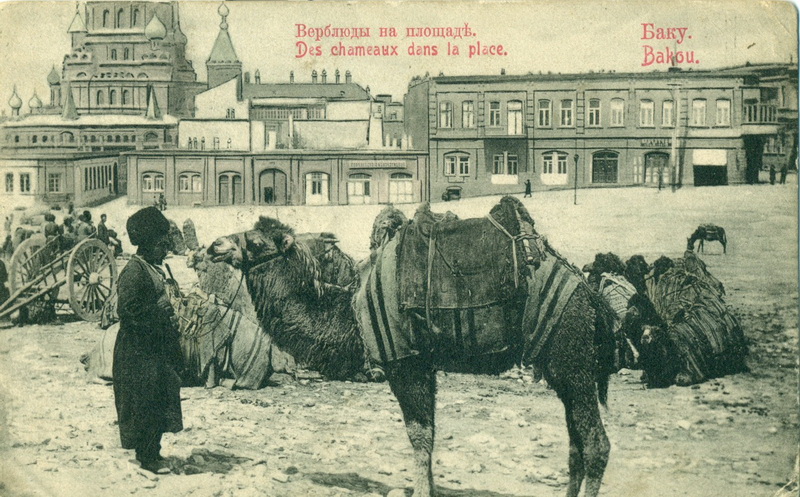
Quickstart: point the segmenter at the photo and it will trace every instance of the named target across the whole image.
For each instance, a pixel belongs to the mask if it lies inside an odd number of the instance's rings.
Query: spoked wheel
[[[25,313],[25,317],[19,316],[25,322],[35,322],[53,317],[44,314],[55,314],[55,300],[58,295],[58,287],[55,275],[51,272],[43,271],[43,267],[53,260],[55,255],[43,250],[46,244],[45,236],[38,234],[23,241],[14,252],[9,263],[9,284],[11,295],[31,282],[37,280],[29,290],[25,290],[18,298],[22,300],[31,299],[19,311]],[[53,291],[41,294],[41,291],[53,286]]]
[[[70,304],[75,314],[87,321],[100,321],[102,308],[112,292],[112,288],[116,284],[117,272],[116,262],[110,250],[101,242],[95,239],[86,239],[76,246],[71,253],[67,264],[66,273]]]

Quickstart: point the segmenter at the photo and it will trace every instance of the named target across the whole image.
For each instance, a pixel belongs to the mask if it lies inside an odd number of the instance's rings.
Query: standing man
[[[528,197],[532,197],[532,187],[530,179],[527,179],[525,183],[525,190],[524,197],[522,198]]]
[[[769,181],[771,185],[775,184],[776,177],[776,173],[775,166],[774,165],[770,165],[769,172]]]
[[[160,453],[162,433],[183,430],[180,396],[181,381],[178,372],[183,367],[179,335],[166,286],[166,276],[160,267],[169,247],[169,222],[156,207],[147,207],[135,213],[127,220],[127,230],[131,243],[139,247],[119,276],[118,289],[118,309],[120,328],[115,345],[113,362],[114,394],[122,447],[136,450],[136,457],[143,469],[160,474],[170,473],[169,469]]]
[[[785,184],[786,182],[786,178],[788,170],[788,164],[784,163],[781,168],[780,173],[780,181],[779,179],[780,184]]]
[[[107,246],[109,245],[109,236],[108,229],[106,223],[107,218],[106,214],[101,214],[100,222],[97,226],[97,239]]]

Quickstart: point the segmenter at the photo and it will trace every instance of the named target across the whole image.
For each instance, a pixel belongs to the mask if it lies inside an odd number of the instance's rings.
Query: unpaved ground
[[[293,496],[386,495],[391,489],[411,487],[411,452],[397,406],[386,384],[301,381],[278,376],[275,386],[256,391],[192,388],[183,389],[185,431],[165,436],[163,452],[180,474],[156,477],[142,472],[131,461],[133,452],[120,449],[111,386],[88,382],[78,357],[92,348],[103,332],[84,322],[0,329],[0,426],[0,495],[29,496]],[[704,259],[727,288],[729,299],[752,343],[751,371],[693,387],[644,390],[637,371],[623,371],[612,378],[605,422],[613,447],[602,496],[771,496],[789,479],[798,449],[796,187],[782,188],[732,187],[725,189],[687,189],[675,195],[629,190],[581,193],[581,214],[561,223],[554,213],[568,212],[565,192],[542,194],[528,204],[541,230],[572,260],[583,265],[594,252],[612,250],[625,257],[643,252],[649,260],[662,253],[679,257],[688,228],[707,218],[725,226],[732,241],[726,256],[712,243]],[[533,383],[527,372],[514,371],[501,377],[439,374],[435,481],[444,496],[553,496],[565,493],[567,440],[561,404],[545,386]],[[479,210],[493,202],[480,200],[446,207]],[[609,204],[601,194],[619,199]]]

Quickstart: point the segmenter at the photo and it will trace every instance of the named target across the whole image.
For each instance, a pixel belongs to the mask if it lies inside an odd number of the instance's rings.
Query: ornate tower
[[[228,30],[228,24],[226,19],[229,13],[228,7],[223,2],[218,9],[218,12],[221,17],[220,30],[206,64],[207,68],[208,89],[213,88],[231,80],[237,77],[241,82],[242,72],[242,64],[238,59],[231,39]]]
[[[64,57],[62,87],[69,86],[77,114],[144,114],[148,104],[148,87],[152,87],[165,112],[180,117],[191,117],[194,95],[202,89],[191,64],[185,57],[187,39],[180,28],[178,2],[160,3],[144,1],[90,1],[78,10],[68,30],[72,40],[71,52]],[[66,96],[62,94],[61,101],[66,101]]]

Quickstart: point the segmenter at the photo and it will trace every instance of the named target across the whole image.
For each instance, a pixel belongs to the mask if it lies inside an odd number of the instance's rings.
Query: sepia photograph
[[[4,223],[0,253],[0,497],[556,497],[790,497],[800,495],[800,356],[798,322],[798,8],[781,0],[450,0],[437,2],[374,0],[176,0],[0,1],[0,217]]]

